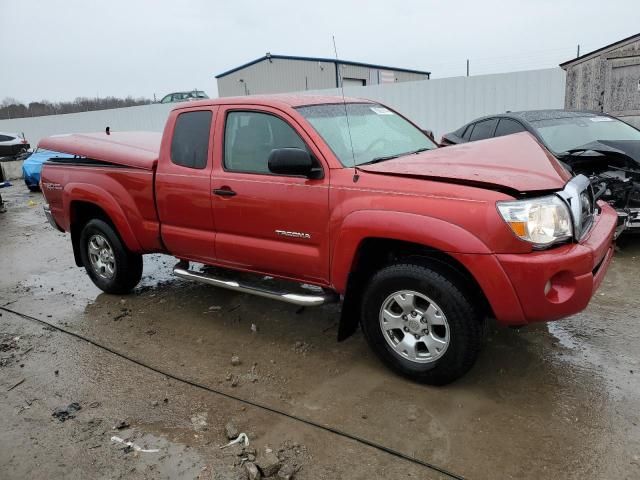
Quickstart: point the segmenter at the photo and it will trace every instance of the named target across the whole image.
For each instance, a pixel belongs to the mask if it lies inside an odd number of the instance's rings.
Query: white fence
[[[457,77],[363,87],[345,87],[345,95],[372,99],[389,105],[413,120],[422,127],[432,130],[437,137],[456,128],[477,117],[507,111],[553,108],[564,108],[565,72],[558,68],[500,74],[465,77]],[[106,126],[110,126],[112,131],[123,131],[140,130],[161,131],[172,105],[168,104],[155,104],[145,106],[31,118],[0,120],[0,131],[24,133],[34,147],[41,138],[54,134],[94,132],[104,131]],[[307,93],[340,94],[338,89]]]
[[[456,77],[362,87],[344,87],[345,96],[373,99],[388,105],[406,116],[423,128],[432,130],[437,138],[480,116],[509,111],[564,108],[565,84],[565,72],[559,68],[466,77]],[[308,93],[320,93],[332,95],[340,95],[339,88]]]
[[[108,125],[112,131],[162,131],[169,112],[174,105],[168,104],[153,104],[148,105],[96,111],[15,119],[0,120],[0,131],[14,133],[24,133],[26,138],[34,148],[42,138],[55,134],[99,132],[104,131]]]

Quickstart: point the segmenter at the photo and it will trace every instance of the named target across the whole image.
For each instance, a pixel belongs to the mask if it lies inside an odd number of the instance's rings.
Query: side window
[[[293,147],[307,150],[305,143],[290,125],[281,119],[273,115],[258,112],[236,111],[228,114],[226,120],[224,146],[224,165],[227,170],[252,173],[269,173],[268,164],[268,157],[273,149]]]
[[[484,120],[476,123],[472,133],[471,132],[470,141],[473,141],[485,139],[492,137],[497,121],[496,119],[490,119],[488,120]]]
[[[496,137],[508,135],[525,131],[524,127],[518,122],[510,119],[502,118],[499,121],[494,137]]]
[[[465,130],[461,136],[464,139],[468,141],[475,124],[471,124],[467,126]]]
[[[3,135],[0,135],[0,142],[4,142],[12,140],[12,137],[7,136]]]
[[[182,113],[178,115],[175,125],[170,151],[171,161],[175,164],[190,168],[199,169],[203,169],[207,166],[208,150],[212,112],[207,110]]]

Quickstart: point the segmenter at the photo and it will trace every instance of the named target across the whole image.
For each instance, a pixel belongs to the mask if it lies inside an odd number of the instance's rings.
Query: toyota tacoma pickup
[[[529,132],[440,149],[416,125],[392,109],[371,101],[333,97],[280,95],[206,100],[179,105],[170,112],[163,134],[137,132],[59,135],[42,139],[39,147],[70,154],[74,158],[52,158],[43,166],[41,186],[46,198],[45,212],[53,227],[70,233],[76,264],[84,267],[94,284],[107,293],[122,294],[134,289],[142,276],[144,254],[163,253],[176,257],[175,276],[305,306],[343,301],[337,339],[347,338],[360,326],[373,351],[394,371],[421,382],[439,385],[456,380],[471,368],[482,345],[485,319],[493,316],[501,325],[516,326],[559,319],[583,310],[599,286],[612,259],[616,212],[607,204],[596,199],[586,176],[572,176]]]

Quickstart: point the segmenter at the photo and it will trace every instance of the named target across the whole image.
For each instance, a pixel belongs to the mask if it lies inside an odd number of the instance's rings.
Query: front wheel
[[[414,264],[394,264],[381,270],[373,276],[363,296],[361,325],[368,343],[385,364],[395,371],[416,381],[436,385],[444,385],[461,377],[472,367],[480,350],[482,339],[482,319],[478,314],[473,302],[462,285],[425,266]]]
[[[126,248],[112,226],[100,219],[94,219],[87,222],[82,231],[80,237],[80,251],[83,264],[88,274],[96,286],[107,293],[116,294],[122,294],[130,292],[138,283],[141,279],[143,268],[142,256],[131,252]]]

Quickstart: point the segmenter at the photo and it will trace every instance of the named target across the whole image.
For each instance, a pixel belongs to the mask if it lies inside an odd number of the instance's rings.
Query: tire
[[[40,192],[40,190],[39,186],[31,186],[27,185],[28,188],[30,192]]]
[[[445,385],[463,376],[475,363],[482,344],[483,332],[483,319],[478,313],[471,296],[467,294],[465,286],[428,267],[410,263],[401,263],[386,267],[376,273],[369,282],[362,298],[361,323],[364,334],[371,348],[390,369],[417,382],[435,385]]]
[[[130,252],[124,245],[116,231],[111,225],[100,219],[93,219],[86,223],[80,234],[79,245],[82,262],[89,276],[95,285],[103,291],[112,294],[124,294],[130,292],[140,281],[143,269],[142,255]]]

